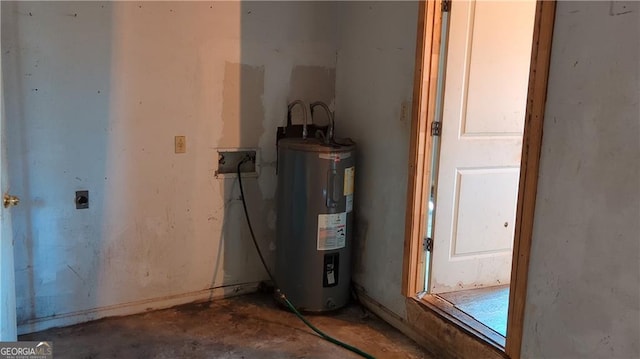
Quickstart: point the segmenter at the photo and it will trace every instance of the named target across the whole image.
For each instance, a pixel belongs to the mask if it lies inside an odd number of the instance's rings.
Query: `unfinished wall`
[[[336,88],[336,135],[354,139],[358,146],[357,154],[355,200],[356,228],[354,248],[354,281],[363,287],[369,296],[397,314],[404,316],[405,307],[404,298],[401,294],[404,230],[410,125],[410,105],[412,98],[418,2],[345,2],[339,4],[341,36],[339,46]]]
[[[259,240],[270,262],[274,249],[275,127],[286,119],[286,103],[305,88],[304,100],[334,101],[335,52],[334,5],[327,3],[154,2],[82,3],[2,2],[2,56],[6,101],[10,191],[23,199],[21,205],[13,210],[19,331],[24,332],[115,314],[123,314],[253,289],[266,276],[249,239],[235,179],[214,179],[218,147],[260,147],[262,164],[260,177],[244,181],[251,213]],[[75,210],[74,191],[90,190],[90,209]],[[187,136],[186,154],[174,154],[174,135]]]
[[[523,358],[635,358],[640,357],[640,115],[640,4],[636,2],[570,2],[558,2],[554,34],[539,182],[530,265],[524,329]]]

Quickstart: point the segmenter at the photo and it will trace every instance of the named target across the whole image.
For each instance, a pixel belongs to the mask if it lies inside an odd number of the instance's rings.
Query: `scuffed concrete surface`
[[[190,304],[169,309],[131,316],[105,319],[64,328],[57,328],[22,336],[19,340],[53,340],[55,357],[64,358],[280,358],[358,358],[358,356],[319,338],[292,314],[277,307],[270,295],[263,293],[199,304]],[[371,314],[366,315],[359,306],[350,306],[333,314],[309,317],[310,321],[328,334],[366,351],[378,358],[432,358],[409,339]]]

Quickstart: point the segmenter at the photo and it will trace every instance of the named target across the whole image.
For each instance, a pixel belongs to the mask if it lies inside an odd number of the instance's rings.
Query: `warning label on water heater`
[[[336,214],[318,214],[318,221],[317,244],[317,250],[331,250],[344,248],[346,244],[346,213],[338,213]]]

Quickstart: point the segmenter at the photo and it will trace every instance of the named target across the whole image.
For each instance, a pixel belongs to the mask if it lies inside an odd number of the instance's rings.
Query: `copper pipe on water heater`
[[[308,121],[307,114],[307,108],[305,103],[301,100],[293,100],[288,106],[288,111],[290,115],[292,109],[297,105],[301,105],[303,112],[303,127],[302,138],[305,139],[307,138],[307,119]]]

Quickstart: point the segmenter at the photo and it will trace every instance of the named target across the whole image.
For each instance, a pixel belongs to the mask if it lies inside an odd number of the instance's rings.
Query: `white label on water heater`
[[[345,196],[347,196],[353,194],[354,190],[354,185],[355,167],[347,167],[349,168],[345,168],[344,179],[344,190],[343,192]]]
[[[347,213],[351,213],[353,210],[353,194],[350,194],[346,196],[346,211]]]
[[[327,271],[327,283],[328,285],[332,285],[335,284],[335,277],[333,269],[332,271]]]
[[[317,246],[317,250],[331,250],[344,248],[346,244],[346,211],[345,213],[329,214],[319,214],[318,217]]]

